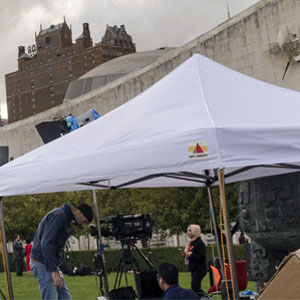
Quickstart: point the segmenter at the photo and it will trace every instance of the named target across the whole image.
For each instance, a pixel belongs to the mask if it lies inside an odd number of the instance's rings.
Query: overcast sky
[[[29,46],[35,43],[35,32],[39,33],[40,23],[44,29],[53,24],[61,23],[65,15],[67,23],[72,25],[73,43],[82,31],[82,23],[89,23],[93,42],[100,42],[107,24],[112,25],[119,25],[124,24],[127,32],[131,35],[138,51],[154,49],[165,46],[181,46],[200,35],[208,31],[227,19],[227,3],[232,17],[260,0],[50,0],[0,0],[0,36],[1,40],[0,85],[1,112],[2,118],[7,118],[6,105],[5,74],[12,72],[17,70],[17,54],[19,45]]]

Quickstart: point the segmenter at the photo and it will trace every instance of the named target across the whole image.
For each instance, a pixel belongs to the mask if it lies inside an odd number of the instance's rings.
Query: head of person
[[[190,240],[194,240],[199,237],[201,236],[201,229],[199,225],[196,225],[192,224],[187,227],[187,233],[188,237]]]
[[[89,223],[93,220],[93,212],[92,207],[85,203],[83,203],[71,209],[74,217],[77,224],[81,225]]]
[[[20,239],[20,235],[19,234],[15,234],[14,239],[15,241],[19,241]]]
[[[31,244],[31,239],[26,239],[26,243],[27,245]]]
[[[158,283],[161,289],[165,291],[169,288],[169,286],[176,284],[178,284],[178,270],[175,265],[168,263],[164,263],[159,266],[158,271],[157,277]]]

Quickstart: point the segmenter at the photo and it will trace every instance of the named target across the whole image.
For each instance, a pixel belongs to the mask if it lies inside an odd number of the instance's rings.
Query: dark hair
[[[28,246],[31,242],[31,239],[26,239],[26,243]]]
[[[158,271],[158,275],[163,278],[168,285],[177,284],[178,284],[178,270],[175,265],[168,263],[164,263],[160,265]]]
[[[14,239],[15,240],[19,235],[20,234],[15,234]]]

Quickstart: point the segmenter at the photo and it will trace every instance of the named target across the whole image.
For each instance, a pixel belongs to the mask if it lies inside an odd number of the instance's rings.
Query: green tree
[[[81,202],[85,202],[91,204],[92,200],[91,191],[85,192],[69,192],[45,194],[4,197],[3,202],[4,219],[6,228],[7,240],[13,240],[15,234],[19,233],[22,239],[31,238],[32,240],[39,223],[46,213],[55,208],[63,205],[64,203],[69,202],[73,205]],[[83,229],[76,228],[74,233],[76,237],[84,233],[88,230],[87,228]]]

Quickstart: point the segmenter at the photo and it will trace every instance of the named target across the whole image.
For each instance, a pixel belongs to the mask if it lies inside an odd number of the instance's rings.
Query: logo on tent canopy
[[[188,150],[189,154],[189,158],[191,159],[206,158],[208,157],[208,153],[207,155],[208,150],[207,143],[199,142],[192,142],[194,143],[189,143]]]

